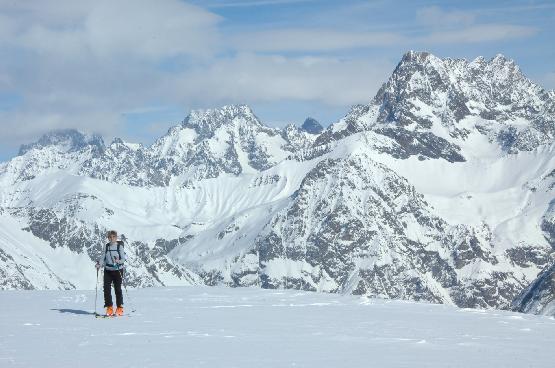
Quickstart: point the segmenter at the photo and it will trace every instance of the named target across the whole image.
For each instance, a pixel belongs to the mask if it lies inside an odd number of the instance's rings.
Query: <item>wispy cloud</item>
[[[247,33],[235,36],[232,42],[233,46],[239,50],[262,51],[302,51],[306,52],[317,51],[328,51],[360,48],[389,45],[404,41],[404,36],[391,32],[356,32],[342,31],[330,29],[280,29],[253,33]]]
[[[416,17],[417,21],[423,24],[435,26],[447,26],[451,27],[458,26],[467,26],[475,22],[476,18],[476,13],[469,11],[462,11],[458,10],[452,11],[446,11],[436,6],[430,6],[432,7],[427,7],[417,10]]]
[[[266,6],[279,5],[300,3],[313,2],[316,0],[255,0],[251,1],[231,1],[213,2],[209,3],[205,2],[201,3],[205,6],[209,8],[219,8],[242,7],[253,7]]]
[[[72,58],[81,57],[111,59],[115,57],[136,58],[154,60],[179,54],[202,56],[211,51],[218,35],[216,26],[221,17],[197,7],[175,0],[167,0],[155,4],[145,0],[123,0],[115,2],[104,0],[100,0],[90,3],[81,3],[82,7],[69,6],[69,11],[63,13],[64,17],[53,14],[49,17],[41,13],[43,9],[64,7],[76,2],[65,0],[57,1],[45,0],[33,8],[24,2],[21,8],[14,8],[3,11],[3,20],[10,19],[11,27],[2,29],[0,39],[8,44],[46,55],[54,54]]]
[[[510,23],[498,23],[484,22],[479,19],[480,10],[446,10],[436,6],[431,6],[416,10],[416,21],[424,27],[421,31],[425,35],[410,39],[412,41],[421,42],[425,44],[458,44],[479,43],[509,40],[530,37],[539,32],[538,28],[534,26],[522,25]]]
[[[10,93],[24,96],[24,101],[19,108],[1,115],[0,121],[5,132],[0,139],[0,144],[13,139],[24,139],[26,134],[35,136],[51,129],[72,127],[104,133],[121,130],[125,121],[121,113],[139,107],[152,105],[152,101],[171,101],[161,89],[166,75],[156,67],[167,58],[182,57],[202,63],[210,59],[220,48],[218,24],[221,17],[199,7],[176,0],[167,0],[155,3],[145,0],[78,2],[67,0],[46,0],[39,2],[19,2],[0,7],[0,55],[3,61],[0,65],[0,88]]]
[[[537,33],[538,29],[534,27],[505,24],[485,24],[483,25],[476,25],[456,30],[452,30],[435,32],[423,37],[421,41],[428,44],[443,44],[447,43],[454,44],[475,43],[499,41],[507,40],[530,37]]]
[[[233,57],[219,60],[207,67],[195,68],[180,75],[178,79],[173,77],[168,82],[167,89],[180,96],[182,100],[192,102],[199,105],[204,104],[215,105],[226,102],[238,103],[276,101],[290,99],[308,101],[319,101],[331,105],[350,105],[356,103],[368,102],[395,66],[383,59],[365,60],[344,60],[334,57],[292,57],[259,55],[252,53],[243,53]]]
[[[531,2],[527,4],[521,5],[505,5],[501,7],[481,7],[475,10],[478,13],[504,13],[527,12],[541,10],[555,9],[555,3],[551,1],[542,3],[540,2]]]

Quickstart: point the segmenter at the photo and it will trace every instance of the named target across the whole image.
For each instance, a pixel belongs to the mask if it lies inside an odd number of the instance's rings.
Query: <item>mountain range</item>
[[[213,109],[194,111],[149,147],[116,138],[108,144],[101,137],[70,130],[51,132],[33,143],[22,146],[18,156],[0,165],[0,289],[57,289],[90,288],[96,283],[93,262],[102,255],[105,231],[113,228],[126,235],[129,259],[127,283],[135,287],[197,284],[297,289],[452,304],[460,307],[509,309],[554,315],[552,282],[555,235],[555,95],[526,78],[515,62],[500,54],[489,60],[441,59],[427,52],[406,52],[388,80],[366,105],[354,105],[345,117],[325,128],[310,117],[300,127],[268,128],[247,105],[231,105]]]

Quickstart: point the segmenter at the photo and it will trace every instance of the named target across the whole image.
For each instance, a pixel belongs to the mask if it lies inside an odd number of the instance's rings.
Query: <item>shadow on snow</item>
[[[50,309],[53,310],[58,311],[61,313],[67,313],[81,315],[93,315],[96,313],[82,310],[70,309]]]

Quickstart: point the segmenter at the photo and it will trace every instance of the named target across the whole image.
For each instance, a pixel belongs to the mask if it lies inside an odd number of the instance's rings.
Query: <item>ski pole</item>
[[[131,312],[136,312],[136,310],[134,308],[130,298],[128,292],[125,280],[124,271],[125,270],[121,269],[119,271],[122,278],[122,283],[123,283],[126,295],[126,297],[128,300],[131,308]]]
[[[98,315],[97,310],[97,304],[98,288],[98,284],[99,266],[98,268],[99,263],[97,260],[96,274],[97,274],[96,278],[95,295],[95,311],[94,309],[95,316]]]

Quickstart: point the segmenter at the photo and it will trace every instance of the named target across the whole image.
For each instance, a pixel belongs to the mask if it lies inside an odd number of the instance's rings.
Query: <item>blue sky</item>
[[[54,129],[70,128],[99,133],[108,141],[117,136],[126,140],[149,144],[183,119],[191,109],[215,107],[231,103],[247,103],[266,124],[273,126],[302,122],[308,115],[327,125],[342,117],[352,104],[368,102],[407,50],[425,50],[441,57],[473,59],[479,55],[489,58],[500,52],[515,60],[529,78],[547,88],[555,88],[555,47],[550,35],[555,34],[555,1],[436,1],[218,0],[164,1],[132,0],[107,1],[39,0],[20,2],[0,2],[0,161],[16,156],[20,144],[36,140],[41,134]]]

